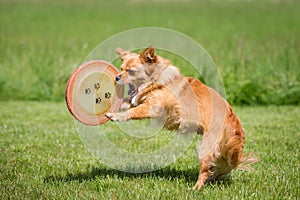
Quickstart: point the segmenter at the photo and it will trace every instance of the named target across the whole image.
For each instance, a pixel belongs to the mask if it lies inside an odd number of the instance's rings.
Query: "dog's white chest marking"
[[[135,95],[131,100],[131,104],[135,106],[137,106],[137,95]]]

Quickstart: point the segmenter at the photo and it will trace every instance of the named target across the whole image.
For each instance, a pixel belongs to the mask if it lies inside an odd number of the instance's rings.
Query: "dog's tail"
[[[242,155],[240,162],[240,163],[237,167],[238,170],[242,170],[253,171],[253,169],[250,165],[252,164],[260,161],[260,159],[256,157],[249,155]]]

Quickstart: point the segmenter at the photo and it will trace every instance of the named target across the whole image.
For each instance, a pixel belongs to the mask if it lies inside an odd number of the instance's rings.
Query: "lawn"
[[[89,153],[84,146],[75,128],[74,120],[68,112],[64,103],[42,102],[5,101],[0,103],[1,112],[0,117],[1,126],[0,141],[1,154],[0,163],[1,174],[0,179],[0,189],[1,199],[87,199],[167,199],[171,198],[188,199],[298,199],[300,194],[299,187],[299,166],[300,108],[295,106],[265,107],[234,107],[242,121],[247,132],[245,151],[260,157],[261,161],[253,165],[254,171],[234,171],[229,179],[206,184],[200,191],[192,191],[191,188],[197,179],[198,171],[198,164],[195,149],[197,140],[202,139],[198,136],[185,153],[175,162],[166,167],[150,173],[134,174],[117,171],[102,164]],[[126,144],[134,145],[134,137],[131,142],[127,140],[119,141],[120,145],[126,146]],[[113,135],[120,135],[120,130],[113,128],[107,133]],[[112,127],[112,121],[102,125],[106,127]]]
[[[0,0],[0,163],[0,199],[202,199],[299,199],[300,195],[299,157],[300,125],[300,63],[299,36],[300,2],[295,0],[255,0],[251,1],[191,0],[127,0],[104,1],[100,0]],[[230,178],[207,184],[199,191],[190,190],[197,180],[199,167],[195,150],[197,141],[202,139],[198,136],[180,158],[159,170],[147,173],[135,174],[118,171],[102,163],[89,152],[77,131],[78,125],[67,110],[64,100],[65,87],[68,79],[73,70],[84,61],[87,56],[98,44],[115,34],[135,28],[143,27],[162,27],[178,31],[190,37],[204,47],[213,59],[223,80],[227,98],[241,119],[247,132],[245,148],[245,152],[252,153],[262,160],[253,165],[254,171],[234,171]],[[133,129],[135,137],[125,135],[111,121],[100,126],[106,131],[108,140],[131,152],[150,151],[162,144],[167,144],[174,133],[167,132],[141,140],[138,136],[139,132]],[[194,73],[181,55],[175,55],[173,61],[187,76]]]

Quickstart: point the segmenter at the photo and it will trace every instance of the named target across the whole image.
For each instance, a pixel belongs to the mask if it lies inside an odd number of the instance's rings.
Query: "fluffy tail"
[[[249,165],[260,161],[260,159],[249,155],[242,155],[242,157],[240,163],[237,167],[238,170],[242,170],[253,171],[253,168],[250,166]]]

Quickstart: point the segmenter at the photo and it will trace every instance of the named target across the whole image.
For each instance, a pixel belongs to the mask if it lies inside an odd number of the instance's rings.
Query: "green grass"
[[[0,100],[14,99],[19,100],[62,100],[66,83],[71,73],[85,58],[91,50],[101,42],[114,34],[133,28],[153,26],[169,28],[179,31],[191,37],[204,46],[215,61],[222,75],[229,101],[237,105],[248,104],[299,104],[300,95],[299,44],[300,27],[299,29],[300,7],[299,1],[212,1],[207,0],[171,3],[167,1],[162,2],[140,1],[106,1],[90,0],[86,1],[54,0],[33,1],[19,0],[0,0],[0,7],[0,69]],[[185,70],[185,65],[179,67]]]
[[[173,198],[184,199],[298,199],[300,194],[299,170],[300,108],[295,106],[267,107],[236,107],[235,109],[242,121],[247,132],[245,152],[250,152],[261,158],[261,162],[253,165],[255,171],[234,171],[229,179],[206,184],[199,192],[190,190],[197,178],[199,168],[195,151],[196,140],[190,147],[176,162],[160,170],[151,173],[137,174],[124,173],[110,168],[98,162],[85,148],[75,128],[73,119],[68,112],[64,103],[44,102],[0,101],[1,112],[0,117],[0,149],[1,153],[0,162],[0,193],[1,199],[76,199],[168,199]],[[117,128],[112,128],[112,121],[103,125],[112,137],[120,134]],[[136,150],[140,144],[133,138],[119,141],[120,146],[132,145],[137,144]],[[147,147],[151,148],[152,143],[150,142]]]

